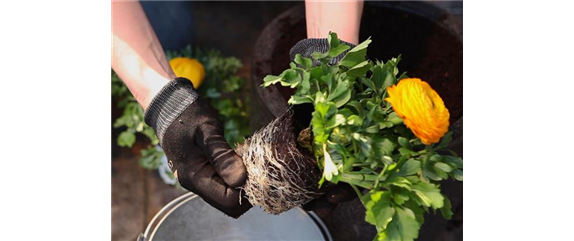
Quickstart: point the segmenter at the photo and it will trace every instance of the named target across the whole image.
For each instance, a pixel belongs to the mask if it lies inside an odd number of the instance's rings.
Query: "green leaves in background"
[[[155,170],[156,169],[161,165],[161,159],[164,155],[163,151],[159,150],[153,146],[151,146],[146,149],[142,149],[140,152],[142,157],[139,161],[140,164],[143,168]]]

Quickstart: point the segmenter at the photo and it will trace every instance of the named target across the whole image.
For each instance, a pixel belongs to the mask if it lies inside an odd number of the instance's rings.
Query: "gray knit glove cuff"
[[[184,110],[198,98],[198,95],[194,89],[191,81],[185,78],[177,78],[170,82],[160,90],[158,94],[154,97],[144,115],[145,123],[152,127],[155,130],[161,145],[162,140],[166,130],[176,118],[178,118]]]
[[[304,39],[300,41],[294,46],[290,49],[290,57],[293,62],[296,54],[300,54],[304,57],[311,58],[311,56],[314,52],[318,52],[325,53],[329,51],[329,44],[327,38],[312,38],[308,39]],[[350,50],[356,46],[356,45],[346,42],[341,40],[341,43],[350,46],[350,48],[338,56],[332,59],[329,63],[330,65],[334,65],[338,63]],[[316,66],[321,65],[319,61],[314,60],[312,65]]]

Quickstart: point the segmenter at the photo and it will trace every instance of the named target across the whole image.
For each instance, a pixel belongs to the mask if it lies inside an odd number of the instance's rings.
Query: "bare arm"
[[[363,1],[357,1],[349,0],[340,2],[305,0],[306,16],[307,38],[325,38],[330,31],[337,33],[339,38],[343,40],[357,45],[359,41],[359,30],[363,7]]]
[[[146,110],[152,99],[163,86],[175,77],[161,45],[146,16],[139,2],[112,2],[112,67],[117,74],[122,79],[141,106]]]

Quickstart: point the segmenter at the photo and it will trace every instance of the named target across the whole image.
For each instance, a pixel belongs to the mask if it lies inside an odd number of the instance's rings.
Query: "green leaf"
[[[346,117],[353,115],[353,113],[350,109],[346,108],[339,108],[338,113],[342,114]]]
[[[444,198],[440,192],[439,188],[433,184],[424,182],[421,182],[412,186],[411,187],[413,192],[419,197],[423,204],[427,207],[431,207],[434,209],[438,209],[443,207],[444,203]]]
[[[293,95],[288,101],[289,104],[297,105],[298,104],[309,103],[313,103],[313,101],[311,97],[309,96],[297,96]]]
[[[395,213],[392,220],[388,225],[388,227],[386,231],[383,232],[387,235],[387,240],[394,240],[411,241],[417,238],[418,234],[421,224],[416,221],[415,213],[411,209],[404,207],[395,207]]]
[[[136,139],[135,133],[132,131],[123,131],[118,137],[117,141],[119,146],[124,147],[132,147]]]
[[[372,142],[372,138],[368,136],[363,135],[356,133],[355,132],[352,136],[357,142],[361,153],[358,154],[364,155],[366,157],[370,157],[372,153],[373,146]]]
[[[443,160],[443,157],[441,155],[437,154],[433,154],[430,158],[430,161],[434,163],[435,162],[439,162]]]
[[[368,133],[372,133],[370,134],[377,133],[379,132],[379,126],[377,125],[373,125],[368,127],[364,130]]]
[[[329,49],[338,47],[341,43],[341,42],[338,37],[337,33],[333,32],[330,31],[327,37],[327,41],[329,45]]]
[[[410,150],[412,150],[412,146],[410,144],[408,139],[404,137],[398,137],[398,142],[401,146]]]
[[[304,57],[300,54],[296,54],[294,60],[294,62],[298,64],[306,69],[312,68],[313,62],[311,59]]]
[[[337,110],[337,108],[331,103],[317,103],[315,107],[317,112],[323,117],[326,118],[328,118],[334,114]]]
[[[383,71],[384,75],[382,89],[385,90],[389,87],[393,85],[396,81],[394,73],[393,75],[390,71]]]
[[[345,44],[341,44],[336,47],[329,50],[328,55],[330,57],[336,57],[344,52],[350,48],[351,47]]]
[[[394,177],[394,178],[384,181],[390,185],[391,185],[403,188],[410,191],[412,189],[411,187],[412,183],[407,179],[403,177]]]
[[[393,196],[393,200],[396,204],[401,205],[403,204],[410,199],[409,192],[408,190],[401,188],[394,188],[392,192]]]
[[[425,211],[428,211],[418,204],[417,203],[414,199],[411,198],[411,199],[406,202],[405,202],[403,206],[408,208],[412,210],[414,213],[416,217],[417,222],[421,225],[424,223],[424,215]]]
[[[281,76],[267,75],[264,79],[263,87],[267,87],[271,85],[275,84],[279,82],[283,79]]]
[[[301,88],[299,90],[300,93],[303,94],[307,94],[309,91],[311,86],[310,85],[310,73],[306,72],[303,72],[303,80],[301,82]]]
[[[280,76],[268,75],[264,77],[266,78],[263,78],[263,87],[267,87],[274,84],[279,83],[283,86],[288,86],[292,88],[294,88],[301,83],[301,75],[297,72],[298,71],[293,69],[289,69],[282,72]]]
[[[337,83],[339,82],[335,81],[335,75],[332,74],[334,73],[329,73],[326,75],[322,76],[319,78],[321,82],[326,84],[327,85],[327,89],[329,93],[334,94],[336,86]]]
[[[450,200],[445,196],[443,194],[444,200],[444,205],[440,210],[442,215],[445,219],[449,220],[451,219],[453,214]]]
[[[446,148],[450,143],[452,139],[452,131],[449,131],[442,137],[440,142],[438,146],[434,149],[439,149]]]
[[[341,155],[343,158],[344,160],[345,158],[345,157],[350,155],[350,154],[349,150],[346,149],[344,145],[342,145],[339,143],[328,141],[327,143],[329,147],[330,148],[331,148]]]
[[[346,118],[342,115],[340,114],[336,114],[328,120],[325,124],[325,128],[330,129],[338,126],[345,123],[346,122]]]
[[[402,123],[403,122],[402,118],[399,117],[395,112],[391,112],[387,118],[387,121],[391,122],[393,125],[397,125]]]
[[[360,78],[361,83],[365,84],[368,87],[374,90],[376,90],[376,88],[375,84],[371,79],[367,78]]]
[[[391,155],[393,152],[396,146],[397,145],[388,139],[389,138],[378,139],[379,138],[375,139],[383,155]]]
[[[336,107],[338,108],[341,107],[347,103],[351,98],[352,93],[350,89],[349,89],[346,91],[341,95],[336,98],[333,99],[333,103],[334,102]]]
[[[438,162],[434,164],[435,168],[437,168],[447,173],[451,172],[453,170],[452,167],[445,163],[439,162]]]
[[[353,107],[350,109],[354,109],[355,111],[358,115],[362,115],[363,113],[363,107],[361,103],[356,100],[351,100],[353,101],[349,101],[347,105],[348,106]]]
[[[422,172],[422,174],[427,178],[436,181],[441,181],[443,178],[437,174],[437,173],[434,169],[430,168],[424,168]]]
[[[297,64],[293,62],[292,61],[289,65],[291,69],[293,69],[297,70],[298,68]]]
[[[320,103],[326,102],[325,101],[325,94],[324,96],[323,92],[317,91],[319,92],[316,92],[314,101],[316,106],[317,105]]]
[[[381,121],[383,122],[379,122],[379,128],[382,129],[393,127],[393,124],[391,122],[385,121]]]
[[[454,178],[459,181],[463,181],[463,171],[458,169],[455,169],[452,173],[453,178]]]
[[[418,176],[412,175],[414,176],[406,176],[404,177],[412,183],[418,183],[424,180],[420,179],[420,177]]]
[[[321,113],[317,110],[313,113],[311,121],[312,130],[314,137],[314,142],[317,143],[322,143],[327,140],[329,136],[324,127],[324,118]]]
[[[320,77],[324,75],[323,74],[322,66],[316,66],[318,67],[314,67],[309,70],[311,80],[312,79],[320,79]]]
[[[337,34],[333,32],[330,32],[328,38],[329,47],[328,56],[331,57],[335,57],[339,55],[345,51],[351,47],[346,45],[347,44],[342,44],[338,38]]]
[[[356,65],[347,71],[347,75],[349,76],[356,77],[361,77],[365,75],[367,73],[371,66],[369,61],[367,60],[364,61]],[[376,90],[375,88],[372,89]]]
[[[333,89],[329,94],[326,100],[327,101],[334,101],[337,108],[342,106],[348,102],[351,97],[351,89],[349,86],[349,82],[348,80],[344,80],[342,81],[338,81],[334,86],[333,84]],[[331,80],[331,78],[328,79]]]
[[[409,159],[400,167],[400,171],[398,173],[399,175],[404,176],[412,175],[418,173],[421,169],[421,162],[414,159]]]
[[[374,66],[372,69],[372,76],[371,78],[374,84],[376,89],[383,89],[380,87],[382,87],[384,80],[382,69],[380,66]]]
[[[368,45],[372,42],[369,37],[368,39],[363,42],[352,49],[343,57],[339,63],[339,65],[351,68],[365,60]]]
[[[436,174],[440,176],[442,180],[443,179],[447,179],[448,177],[448,173],[443,171],[443,170],[437,168],[433,166],[433,168]]]
[[[361,126],[363,123],[363,119],[356,115],[352,115],[347,118],[347,124],[350,125]]]
[[[443,161],[448,164],[456,168],[463,168],[463,161],[460,157],[446,156],[447,155],[443,156]]]
[[[289,70],[285,70],[281,75],[283,78],[282,82],[281,80],[280,82],[282,86],[288,86],[292,88],[294,88],[301,83],[302,79],[300,75],[297,71],[298,70],[291,69],[287,69]]]
[[[416,154],[415,152],[403,147],[399,148],[399,150],[400,154],[406,157],[406,158],[410,158],[412,155]]]
[[[311,57],[315,60],[320,60],[326,58],[329,54],[328,52],[324,53],[318,52],[313,52],[311,55]]]
[[[380,228],[385,229],[387,225],[392,219],[395,212],[391,205],[391,193],[382,191],[372,191],[362,197],[362,201],[365,205],[366,210],[365,221],[374,225]]]
[[[384,155],[383,157],[382,155],[382,160],[385,164],[389,165],[393,164],[393,160],[391,156]]]

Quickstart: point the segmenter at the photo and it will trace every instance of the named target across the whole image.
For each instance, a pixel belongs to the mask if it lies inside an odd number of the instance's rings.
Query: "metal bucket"
[[[201,240],[323,240],[332,241],[332,237],[323,222],[312,212],[307,212],[300,208],[293,209],[279,215],[272,215],[264,213],[260,207],[254,207],[239,218],[235,220],[225,215],[205,202],[195,194],[187,193],[177,198],[161,209],[151,221],[144,233],[138,237],[138,241],[160,241]]]

